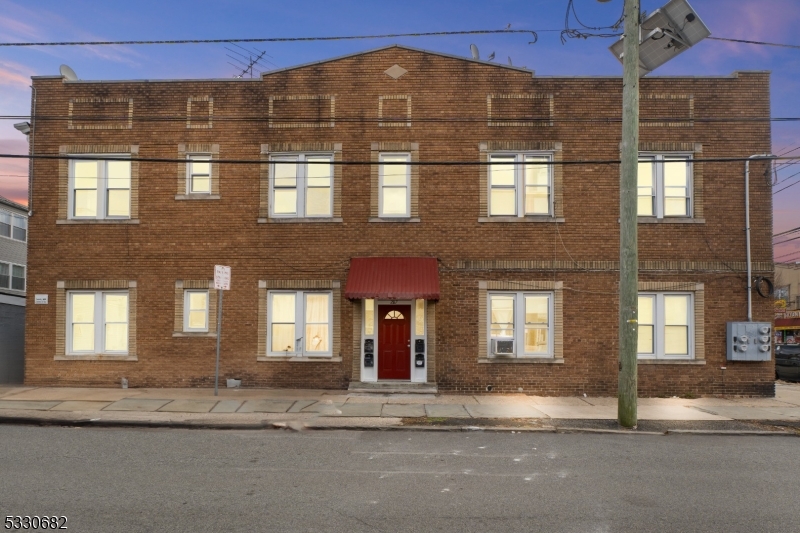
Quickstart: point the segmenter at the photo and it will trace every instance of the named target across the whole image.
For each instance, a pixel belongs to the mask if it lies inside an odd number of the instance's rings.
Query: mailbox
[[[425,351],[425,340],[423,339],[416,339],[415,342],[415,352],[420,353]]]
[[[367,368],[374,367],[374,339],[364,339],[364,367]]]
[[[415,367],[418,368],[423,368],[425,365],[425,357],[423,353],[417,353],[415,356]]]
[[[364,344],[364,352],[367,353],[374,353],[374,339],[365,339]]]
[[[364,366],[365,368],[369,368],[374,367],[374,354],[372,353],[365,353],[364,356]]]

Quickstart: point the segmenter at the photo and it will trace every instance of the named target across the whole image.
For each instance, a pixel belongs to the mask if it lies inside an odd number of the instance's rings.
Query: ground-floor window
[[[643,359],[693,359],[694,322],[693,317],[693,295],[689,293],[639,293],[638,300],[638,358]]]
[[[267,306],[268,329],[267,334],[268,355],[279,356],[332,356],[332,292],[304,291],[269,291]]]
[[[208,332],[209,303],[209,290],[184,290],[184,332]]]
[[[553,357],[553,292],[494,292],[488,294],[489,344],[489,354],[493,357]]]
[[[67,313],[67,353],[72,355],[93,354],[128,354],[129,306],[129,291],[70,291],[66,294],[68,298]]]

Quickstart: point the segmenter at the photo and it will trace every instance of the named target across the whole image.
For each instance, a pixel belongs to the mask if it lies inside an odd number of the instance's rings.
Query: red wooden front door
[[[378,309],[379,320],[378,337],[378,379],[403,380],[410,380],[411,376],[410,324],[410,313],[411,309],[409,305],[381,305]]]

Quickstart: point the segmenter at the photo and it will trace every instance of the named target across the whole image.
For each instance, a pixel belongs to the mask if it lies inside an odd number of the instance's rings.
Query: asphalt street
[[[208,531],[337,531],[348,532],[411,531],[484,532],[488,531],[563,532],[799,532],[797,496],[800,491],[800,441],[795,437],[777,437],[459,432],[347,431],[246,431],[114,429],[6,426],[0,426],[0,520],[8,516],[66,516],[69,532]]]

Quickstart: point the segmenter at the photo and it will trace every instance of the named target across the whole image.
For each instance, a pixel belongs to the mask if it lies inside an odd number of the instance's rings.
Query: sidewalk
[[[540,397],[521,394],[496,395],[402,394],[350,393],[346,391],[270,389],[221,389],[215,398],[212,389],[37,388],[18,386],[0,386],[0,423],[64,424],[68,425],[233,428],[356,428],[360,429],[425,428],[451,429],[510,428],[533,430],[616,430],[617,398],[569,397]],[[650,428],[655,431],[754,432],[785,430],[792,434],[799,434],[793,429],[800,427],[800,385],[777,382],[775,398],[749,398],[727,399],[641,398],[638,404],[639,430]]]

